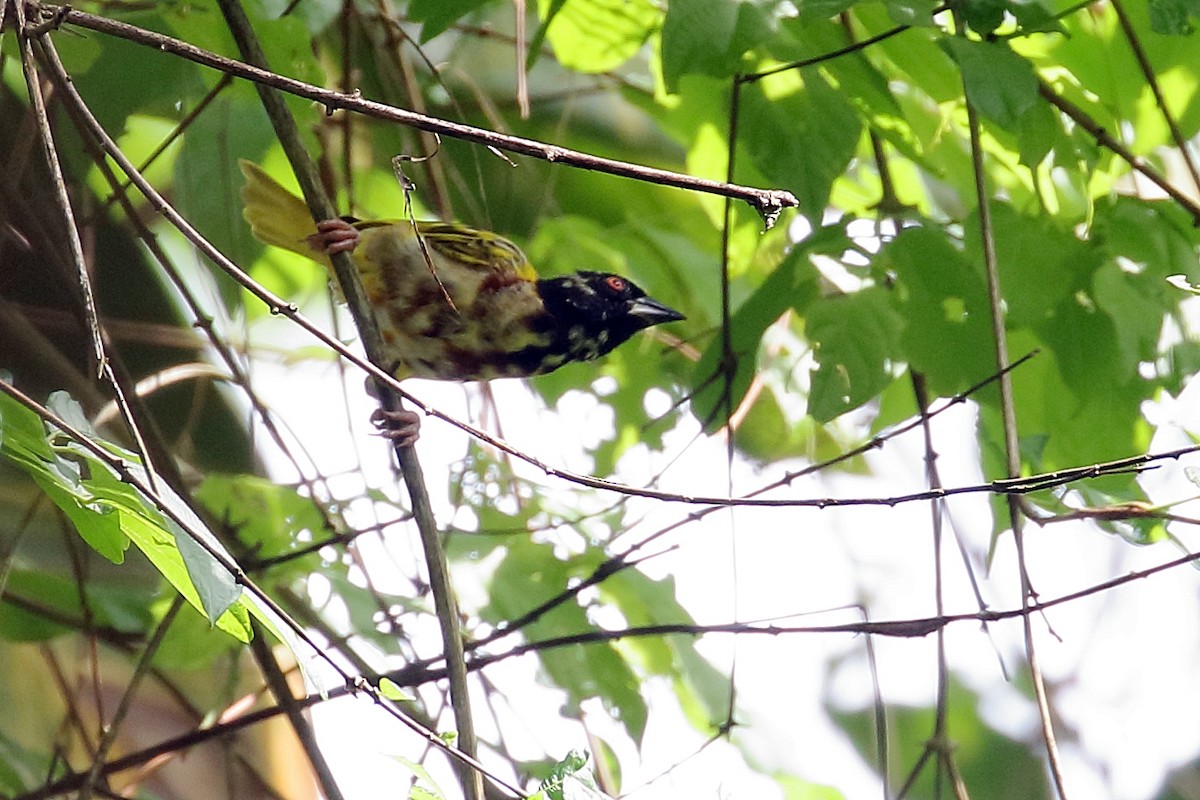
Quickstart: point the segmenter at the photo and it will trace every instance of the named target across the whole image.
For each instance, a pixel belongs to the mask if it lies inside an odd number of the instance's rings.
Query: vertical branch
[[[936,632],[937,666],[937,679],[934,728],[931,745],[937,752],[935,796],[941,796],[941,783],[943,775],[949,775],[954,758],[947,731],[949,683],[945,639],[945,627],[939,626]],[[934,446],[929,413],[929,398],[924,375],[911,371],[910,378],[920,417],[925,455],[926,478],[928,488],[935,490],[943,488],[936,462],[938,455]],[[940,619],[944,614],[944,581],[942,552],[944,499],[938,498],[930,501],[934,569],[935,613]]]
[[[129,680],[111,720],[107,724],[100,722],[103,732],[93,757],[93,762],[78,796],[80,800],[89,800],[101,777],[101,772],[109,752],[115,742],[122,723],[132,707],[132,701],[143,679],[148,672],[153,658],[182,607],[185,602],[182,595],[176,594],[169,608],[157,625],[150,639],[147,643]]]
[[[414,447],[396,447],[395,451],[410,498],[424,553],[442,636],[450,684],[450,695],[456,723],[458,748],[471,758],[475,756],[476,742],[470,708],[457,604],[451,587],[443,544],[436,525],[420,465]],[[336,214],[320,183],[314,166],[302,143],[296,125],[280,92],[263,84],[255,84],[315,220],[331,219]],[[368,360],[386,370],[382,339],[351,256],[346,253],[337,253],[331,258],[337,279],[360,334]],[[219,0],[219,5],[240,51],[247,62],[263,69],[267,68],[265,55],[238,0]],[[478,800],[483,795],[482,778],[478,772],[464,767],[462,777],[467,800]],[[388,387],[376,381],[376,390],[382,406],[391,411],[400,409],[400,398]]]
[[[731,314],[731,287],[729,263],[730,232],[734,220],[731,199],[725,198],[723,206],[720,277],[721,301],[721,373],[723,382],[721,400],[725,422],[726,439],[727,488],[729,496],[733,496],[732,469],[734,454],[734,436],[732,399],[733,385],[737,367],[732,345]],[[735,75],[731,82],[730,118],[727,138],[728,152],[726,180],[730,180],[735,173],[736,161],[736,146],[740,108],[741,76]],[[737,696],[737,639],[732,645],[729,681],[729,694],[723,730],[726,734],[733,728]],[[736,538],[733,534],[735,511],[730,507],[730,540],[731,588],[733,600],[733,620],[739,619],[739,594]]]
[[[38,128],[45,158],[56,200],[64,217],[64,229],[71,258],[76,268],[83,309],[85,326],[91,338],[92,354],[97,360],[97,374],[103,375],[106,357],[100,325],[80,239],[74,220],[63,174],[56,150],[30,37],[26,29],[24,2],[15,2],[10,5],[14,10],[21,61],[30,101]]]
[[[263,625],[253,618],[251,622],[254,633],[250,643],[251,651],[277,704],[283,709],[315,773],[322,792],[327,800],[343,800],[344,796],[338,786],[326,759],[320,750],[312,726],[295,697],[267,639],[267,632]]]
[[[964,98],[966,107],[975,194],[978,210],[987,292],[998,368],[1002,370],[1009,361],[1006,334],[1006,327],[985,172],[979,115],[966,92],[964,82]],[[1048,762],[1058,796],[1063,799],[1067,797],[1049,704],[1034,642],[1030,613],[1024,613],[1022,617],[1026,654],[1040,716]],[[1003,371],[998,381],[1006,461],[1006,478],[1020,476],[1020,454],[1011,376]],[[1023,606],[1027,607],[1036,600],[1027,569],[1023,533],[1023,515],[1018,495],[1008,494],[1006,498],[1017,558]],[[965,35],[965,27],[956,13],[955,22],[960,35]]]

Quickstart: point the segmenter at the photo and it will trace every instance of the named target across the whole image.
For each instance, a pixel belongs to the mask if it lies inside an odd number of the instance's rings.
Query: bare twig
[[[51,18],[136,42],[248,80],[318,102],[329,111],[345,109],[430,132],[571,166],[679,188],[710,193],[744,201],[754,207],[769,228],[783,209],[798,206],[798,200],[788,191],[759,189],[714,181],[601,157],[527,139],[439,119],[362,98],[358,95],[332,91],[218,55],[177,39],[120,22],[66,7],[29,4]]]
[[[1128,163],[1130,167],[1147,178],[1191,214],[1195,225],[1200,226],[1200,203],[1188,196],[1151,166],[1147,160],[1135,154],[1085,111],[1055,91],[1049,84],[1039,78],[1039,91],[1040,95],[1091,135],[1099,144],[1115,153]]]
[[[990,198],[987,186],[979,115],[964,87],[974,186],[978,211],[987,290],[997,365],[1001,367],[1009,361],[1004,306],[990,210]],[[1037,655],[1030,614],[1022,617],[1026,656],[1040,714],[1043,738],[1051,775],[1060,800],[1066,800],[1067,796],[1049,704]],[[1003,425],[1006,473],[1011,479],[1021,474],[1021,460],[1011,376],[1004,374],[999,381],[1000,411]],[[1009,518],[1017,555],[1017,565],[1023,605],[1037,601],[1027,568],[1023,531],[1024,518],[1018,495],[1007,496]],[[956,27],[960,35],[965,35],[965,27],[959,14],[955,13]]]
[[[473,761],[477,749],[470,703],[457,603],[448,571],[445,553],[415,449],[397,444],[394,449],[412,502],[413,515],[422,543],[449,673],[451,698],[457,730],[457,748]],[[261,82],[257,86],[262,101],[282,146],[295,172],[314,220],[332,219],[337,216],[319,181],[282,94]],[[357,270],[349,253],[336,253],[331,258],[338,282],[354,319],[369,360],[376,365],[387,368],[388,360],[383,340]],[[238,0],[219,0],[219,4],[243,58],[265,71],[269,67],[256,35]],[[464,766],[461,776],[467,800],[480,800],[483,796],[482,774]],[[400,398],[384,384],[376,384],[382,407],[390,411],[400,409]]]

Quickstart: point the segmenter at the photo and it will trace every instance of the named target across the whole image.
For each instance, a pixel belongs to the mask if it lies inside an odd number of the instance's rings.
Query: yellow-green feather
[[[302,255],[329,267],[330,263],[326,255],[311,248],[306,239],[317,230],[305,202],[285,188],[256,164],[241,159],[239,165],[247,181],[240,194],[245,205],[244,217],[250,224],[254,235],[261,241]],[[427,247],[448,260],[464,267],[495,271],[529,281],[537,280],[537,274],[521,250],[510,241],[494,233],[459,224],[419,220],[416,225]],[[412,223],[402,220],[367,220],[353,223],[363,234],[396,236],[405,241],[413,238]],[[380,269],[379,265],[359,263],[364,274]]]

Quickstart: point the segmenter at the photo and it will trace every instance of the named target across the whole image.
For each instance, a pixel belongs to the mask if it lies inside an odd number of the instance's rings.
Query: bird
[[[643,329],[685,319],[684,315],[651,297],[629,279],[612,273],[591,271],[541,278],[519,247],[499,234],[457,223],[400,219],[360,220],[350,216],[314,222],[306,203],[253,163],[242,159],[238,164],[247,181],[240,191],[246,221],[257,240],[305,256],[333,271],[330,256],[339,252],[351,253],[382,337],[388,367],[398,379],[413,377],[465,382],[507,377],[527,377],[549,373],[571,362],[590,362],[605,355]],[[372,416],[384,435],[402,446],[410,446],[418,437],[419,419],[412,411],[379,411]]]

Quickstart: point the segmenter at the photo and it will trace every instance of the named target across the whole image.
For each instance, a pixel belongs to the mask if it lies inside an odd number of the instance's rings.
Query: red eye
[[[616,292],[621,292],[625,291],[627,284],[625,280],[617,276],[613,275],[605,278],[605,283],[608,288]]]

